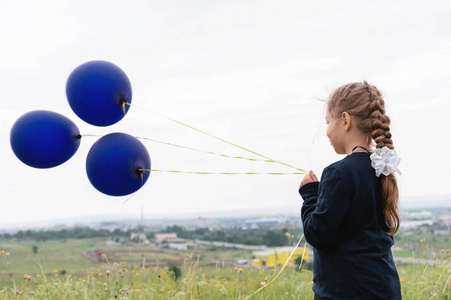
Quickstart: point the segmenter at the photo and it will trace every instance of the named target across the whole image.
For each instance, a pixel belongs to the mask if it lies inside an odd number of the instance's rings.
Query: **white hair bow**
[[[382,174],[386,176],[393,172],[397,172],[401,175],[401,171],[397,168],[399,164],[401,159],[397,155],[396,151],[388,148],[387,146],[382,147],[384,148],[379,148],[375,149],[374,153],[370,157],[372,162],[372,166],[376,172],[376,176],[378,177]]]

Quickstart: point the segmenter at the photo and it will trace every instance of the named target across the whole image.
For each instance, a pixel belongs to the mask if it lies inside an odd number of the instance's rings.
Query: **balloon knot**
[[[123,98],[120,100],[120,104],[122,107],[124,115],[124,117],[126,113],[126,109],[125,105],[127,104],[127,99]]]

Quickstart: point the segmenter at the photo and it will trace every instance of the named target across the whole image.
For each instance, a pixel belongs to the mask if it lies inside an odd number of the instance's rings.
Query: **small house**
[[[145,233],[143,232],[132,232],[130,235],[130,239],[132,242],[145,244],[149,244],[149,242]]]
[[[304,253],[304,248],[297,248],[295,251],[293,247],[278,247],[276,248],[269,249],[262,251],[257,251],[252,253],[253,257],[251,261],[251,265],[256,266],[260,266],[273,267],[280,266],[284,265],[290,255],[294,251],[294,252],[288,264],[289,265],[294,264],[296,259],[304,254],[304,261],[308,261],[308,253],[306,248]]]
[[[159,234],[155,234],[155,239],[156,243],[161,243],[165,242],[166,243],[175,242],[179,239],[177,239],[177,234],[175,233],[157,233]]]

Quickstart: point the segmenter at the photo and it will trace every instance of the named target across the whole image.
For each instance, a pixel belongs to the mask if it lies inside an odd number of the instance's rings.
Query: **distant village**
[[[210,241],[195,239],[186,239],[178,237],[177,233],[173,232],[165,233],[156,233],[152,239],[149,239],[144,231],[135,231],[130,234],[129,240],[122,237],[114,238],[106,243],[107,247],[119,246],[132,243],[133,245],[157,247],[161,249],[172,249],[184,251],[214,246],[219,247],[252,250],[252,259],[235,259],[237,265],[244,264],[252,266],[262,266],[273,267],[281,264],[286,261],[294,246],[274,247],[268,247],[264,245],[249,245],[219,241]],[[451,222],[451,209],[435,209],[433,210],[407,210],[401,213],[401,228],[399,234],[404,235],[409,235],[421,233],[427,233],[437,235],[447,235],[451,234],[450,226]],[[190,228],[205,227],[213,229],[220,228],[227,224],[227,226],[238,226],[243,230],[266,228],[278,229],[283,228],[295,228],[300,225],[300,221],[289,217],[277,217],[275,218],[257,218],[234,220],[229,218],[227,222],[223,222],[217,223],[218,219],[211,219],[201,218],[189,219],[176,223]],[[302,256],[307,262],[309,257],[308,252],[301,248],[298,248],[291,259],[293,263],[296,258]],[[96,259],[101,263],[103,251],[96,254]],[[144,226],[145,222],[141,222],[142,229]],[[114,226],[119,224],[109,224],[109,226]],[[221,262],[214,262],[220,265]]]
[[[0,230],[0,239],[34,241],[56,239],[101,237],[105,239],[105,246],[96,250],[82,253],[85,257],[99,263],[112,262],[123,253],[124,246],[129,246],[136,251],[154,253],[162,253],[169,251],[182,254],[196,250],[222,248],[240,249],[247,250],[252,253],[251,257],[236,258],[233,264],[254,267],[273,267],[283,264],[289,257],[302,233],[302,223],[297,210],[290,213],[283,213],[206,217],[164,218],[145,218],[142,213],[140,219],[117,220],[79,223],[73,224],[58,224],[47,227],[12,231]],[[398,244],[399,251],[412,248],[411,251],[420,251],[420,248],[413,249],[410,242],[402,238],[412,236],[416,238],[425,234],[436,236],[451,235],[451,207],[449,208],[414,209],[402,209],[401,214],[401,226],[396,236],[404,241]],[[297,263],[300,258],[308,262],[312,255],[308,244],[306,248],[302,247],[297,248],[290,259],[291,264]],[[225,261],[211,261],[218,266],[222,266]],[[443,244],[442,249],[450,248]],[[166,263],[172,263],[169,259]]]
[[[407,210],[401,212],[401,224],[400,233],[404,235],[409,235],[417,233],[430,233],[436,235],[447,235],[451,233],[450,229],[451,223],[451,209],[441,208],[430,210],[425,209],[419,210]]]
[[[248,265],[256,267],[272,267],[279,266],[286,262],[293,250],[293,246],[275,247],[269,247],[262,245],[248,245],[216,241],[190,240],[179,238],[176,233],[163,233],[155,234],[154,241],[150,242],[144,232],[133,232],[130,236],[129,243],[123,238],[116,238],[106,243],[107,247],[121,246],[130,243],[141,246],[148,246],[156,245],[161,249],[172,249],[184,251],[209,247],[220,247],[238,249],[252,250],[252,259],[235,259],[235,265]],[[102,250],[98,250],[90,253],[85,253],[85,256],[94,260],[99,263],[107,262],[108,251]],[[290,262],[294,263],[298,256],[307,261],[309,257],[307,249],[299,248],[294,251]],[[280,224],[274,220],[270,222],[265,221],[256,221],[246,222],[247,226],[274,226]],[[211,262],[217,266],[221,266],[225,262],[217,261]]]

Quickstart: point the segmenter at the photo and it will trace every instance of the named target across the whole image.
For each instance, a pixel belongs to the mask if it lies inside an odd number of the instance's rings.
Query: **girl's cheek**
[[[330,132],[331,130],[330,125],[328,125],[326,131],[326,135],[330,140]]]

